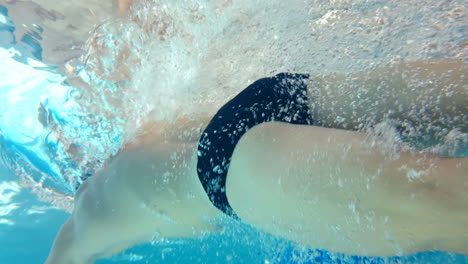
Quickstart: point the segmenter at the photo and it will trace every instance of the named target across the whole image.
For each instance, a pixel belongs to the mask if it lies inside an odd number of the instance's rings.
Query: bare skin
[[[354,254],[379,256],[400,255],[429,250],[441,250],[468,254],[466,227],[468,220],[468,178],[465,174],[468,158],[443,158],[410,150],[389,154],[377,139],[362,133],[332,128],[292,125],[280,123],[267,123],[255,127],[245,134],[235,149],[227,178],[226,192],[229,202],[242,220],[260,229],[307,246]],[[210,118],[185,118],[170,124],[149,124],[140,138],[131,144],[96,175],[88,179],[78,190],[73,213],[58,235],[46,264],[68,263],[72,264],[93,263],[96,259],[110,256],[138,243],[146,242],[155,237],[197,237],[217,230],[219,212],[209,201],[196,175],[196,151],[198,136]],[[327,87],[315,82],[314,89],[327,92],[320,95],[338,101],[336,105],[348,106],[351,96],[337,96],[328,88],[340,85],[340,89],[352,91],[354,86],[349,82],[343,82],[340,76],[329,76]],[[436,62],[420,62],[431,74],[425,75],[423,70],[418,78],[424,79],[431,78],[439,66],[450,72],[457,72],[450,67],[464,64]],[[343,127],[343,123],[334,124],[332,116],[337,110],[322,109],[326,113],[314,112],[314,118],[329,127]],[[391,66],[364,75],[374,77],[376,82],[387,83],[385,72],[400,71]],[[382,107],[377,107],[375,115],[383,118],[393,102],[388,97]],[[466,91],[456,85],[449,87],[462,103]],[[452,83],[466,85],[465,76],[450,75]],[[368,92],[366,100],[380,101],[382,93]],[[405,98],[409,104],[419,98],[419,93],[406,93]],[[358,112],[349,117],[350,125],[360,122]],[[394,91],[409,89],[410,85],[404,83],[397,87],[388,87]],[[311,104],[317,111],[322,98],[316,96]],[[372,87],[367,78],[360,78],[358,73],[355,80]],[[437,106],[451,113],[454,108],[444,108],[442,103]],[[407,118],[403,110],[397,115]],[[408,94],[415,94],[414,99],[408,98]],[[444,85],[434,86],[443,89]]]
[[[447,59],[445,60],[425,60],[409,62],[404,61],[368,72],[360,72],[350,76],[340,75],[313,77],[309,86],[309,94],[314,98],[311,102],[314,113],[314,120],[320,122],[321,126],[356,130],[361,129],[367,124],[375,124],[385,118],[392,118],[401,121],[409,121],[426,126],[433,125],[438,125],[449,128],[460,127],[467,133],[468,129],[466,122],[468,110],[468,85],[467,65],[461,59]],[[461,118],[456,121],[455,117]]]
[[[194,152],[197,143],[189,142],[162,142],[158,140],[134,147],[124,152],[113,160],[107,167],[85,182],[78,190],[75,200],[75,208],[71,217],[60,230],[50,255],[46,263],[68,263],[72,264],[93,263],[96,259],[109,257],[135,244],[162,238],[187,237],[199,237],[214,230],[218,227],[210,221],[218,214],[217,210],[211,205],[193,170],[196,163]],[[175,152],[178,157],[175,161],[171,157]]]
[[[267,232],[275,234],[314,248],[324,248],[334,251],[352,254],[379,256],[399,255],[431,250],[439,250],[468,253],[466,234],[463,233],[468,219],[467,177],[465,172],[468,164],[468,158],[446,159],[415,152],[404,152],[394,159],[389,159],[379,146],[372,147],[372,139],[356,132],[306,126],[300,127],[278,123],[267,123],[256,127],[238,143],[227,178],[227,192],[230,203],[241,219]],[[420,177],[410,180],[407,175],[413,171],[424,172]]]
[[[134,2],[136,0],[119,0],[119,14],[123,16],[124,15],[126,15],[129,10],[131,6]]]

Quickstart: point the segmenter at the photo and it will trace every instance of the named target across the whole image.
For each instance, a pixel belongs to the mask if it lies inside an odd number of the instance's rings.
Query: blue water
[[[25,264],[42,263],[45,259],[52,244],[55,234],[60,226],[62,225],[69,215],[61,210],[51,209],[47,209],[40,213],[34,213],[28,212],[31,208],[50,207],[50,205],[46,203],[38,201],[35,195],[25,188],[14,197],[14,203],[18,203],[22,206],[8,215],[2,215],[1,209],[4,204],[0,203],[0,219],[8,217],[15,225],[0,224],[0,263],[5,264]],[[18,177],[9,171],[0,164],[0,184],[7,181],[13,181],[18,182]],[[6,193],[0,193],[1,196]]]
[[[136,246],[119,255],[107,260],[99,260],[97,264],[138,264],[159,263],[163,264],[178,263],[202,264],[207,263],[213,264],[232,263],[256,263],[261,264],[272,263],[285,264],[302,263],[306,264],[329,263],[343,264],[348,263],[418,263],[425,264],[468,263],[468,256],[459,255],[440,252],[427,252],[405,257],[398,257],[383,259],[348,256],[340,254],[333,254],[325,251],[297,248],[288,242],[259,232],[247,226],[237,223],[230,223],[225,231],[218,234],[200,239],[186,239],[167,241],[156,244],[149,243]],[[15,202],[21,203],[21,207],[7,217],[16,223],[12,226],[0,224],[0,264],[29,264],[44,263],[56,233],[69,215],[61,210],[47,209],[42,213],[28,214],[28,209],[35,207],[50,207],[47,203],[38,201],[27,189],[23,189],[15,198]],[[4,181],[17,181],[17,177],[0,164],[0,183]],[[0,208],[0,219],[3,217]]]
[[[200,239],[186,239],[167,241],[153,245],[149,243],[136,246],[117,256],[107,260],[99,260],[97,264],[138,264],[159,263],[163,264],[176,263],[213,263],[256,263],[260,264],[271,263],[285,264],[302,263],[306,264],[327,263],[419,263],[423,264],[438,263],[468,263],[468,256],[449,254],[441,252],[428,252],[405,257],[398,257],[385,259],[375,258],[356,257],[329,253],[325,251],[295,248],[292,244],[259,232],[247,226],[237,223],[231,223],[226,230],[218,234]],[[45,260],[56,233],[69,215],[61,210],[47,209],[42,213],[28,214],[28,209],[35,207],[50,207],[47,203],[38,201],[27,189],[23,189],[15,198],[15,202],[21,203],[21,207],[7,217],[16,223],[12,226],[0,224],[0,264],[30,264],[41,263]],[[7,181],[17,181],[17,177],[0,164],[0,182]],[[2,216],[0,208],[0,220]]]
[[[153,244],[149,243],[136,246],[112,258],[98,261],[99,264],[122,263],[252,263],[266,264],[279,263],[381,263],[468,263],[468,256],[459,255],[440,252],[427,252],[404,257],[382,258],[371,258],[351,256],[333,253],[321,250],[300,248],[291,243],[260,232],[246,225],[226,219],[225,229],[214,235],[198,239],[186,239],[159,241]],[[0,191],[0,264],[26,264],[43,263],[47,256],[54,238],[60,227],[68,219],[69,214],[46,203],[38,200],[36,195],[27,188],[18,188],[20,180],[18,176],[2,164],[0,159],[0,186],[11,186]],[[15,56],[15,60],[28,65],[28,58],[41,59],[41,48],[39,44],[41,28],[35,28],[34,33],[25,36],[18,41],[14,36],[15,26],[11,20],[6,23],[0,23],[0,46],[6,48],[15,48],[22,56]],[[6,140],[13,138],[22,138],[12,134],[14,130],[10,130],[8,136],[5,129],[0,131],[0,148],[7,149],[14,149],[26,156],[42,170],[54,174],[54,168],[26,144],[18,144],[18,141]],[[60,185],[61,181],[49,181],[48,186]],[[7,11],[5,7],[0,6],[0,13],[6,15]],[[31,157],[37,158],[35,163]],[[0,91],[6,88],[0,86]],[[25,109],[15,109],[19,112]],[[15,131],[23,136],[19,131]]]

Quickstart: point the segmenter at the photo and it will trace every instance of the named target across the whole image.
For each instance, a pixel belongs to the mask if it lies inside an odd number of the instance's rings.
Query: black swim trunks
[[[271,122],[275,121],[296,124],[312,125],[311,113],[308,105],[306,80],[310,77],[305,74],[281,73],[273,77],[260,79],[256,81],[223,106],[212,119],[202,134],[198,147],[198,155],[197,172],[200,180],[211,202],[219,209],[228,215],[238,218],[229,204],[225,191],[227,173],[235,146],[243,135],[251,128],[264,122]]]

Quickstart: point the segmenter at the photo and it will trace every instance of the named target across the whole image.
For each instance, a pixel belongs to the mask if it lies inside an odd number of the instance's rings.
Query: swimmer
[[[136,244],[151,241],[156,234],[162,238],[200,237],[217,231],[220,223],[215,220],[223,213],[262,230],[309,247],[356,255],[377,256],[401,255],[424,251],[437,250],[468,254],[468,239],[465,232],[468,219],[467,158],[448,158],[404,148],[398,152],[390,151],[376,139],[364,133],[353,131],[367,124],[375,124],[387,118],[423,123],[430,116],[435,119],[447,116],[460,116],[443,125],[460,128],[466,133],[466,73],[464,61],[455,59],[398,63],[366,73],[358,73],[352,76],[310,76],[303,74],[281,74],[256,81],[222,107],[213,117],[187,117],[171,123],[153,123],[146,126],[143,135],[110,161],[108,165],[84,182],[76,193],[74,211],[57,235],[46,264],[85,264],[114,255]],[[413,83],[424,83],[424,89],[414,89]],[[427,106],[423,111],[415,110],[420,105]]]

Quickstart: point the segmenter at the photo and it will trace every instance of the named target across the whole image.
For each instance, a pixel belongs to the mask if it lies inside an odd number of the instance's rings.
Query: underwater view
[[[209,263],[309,264],[316,263],[468,263],[468,145],[467,16],[466,1],[408,0],[105,0],[62,1],[54,0],[0,0],[0,264]],[[279,127],[262,123],[280,123]],[[208,160],[205,169],[201,158]]]

